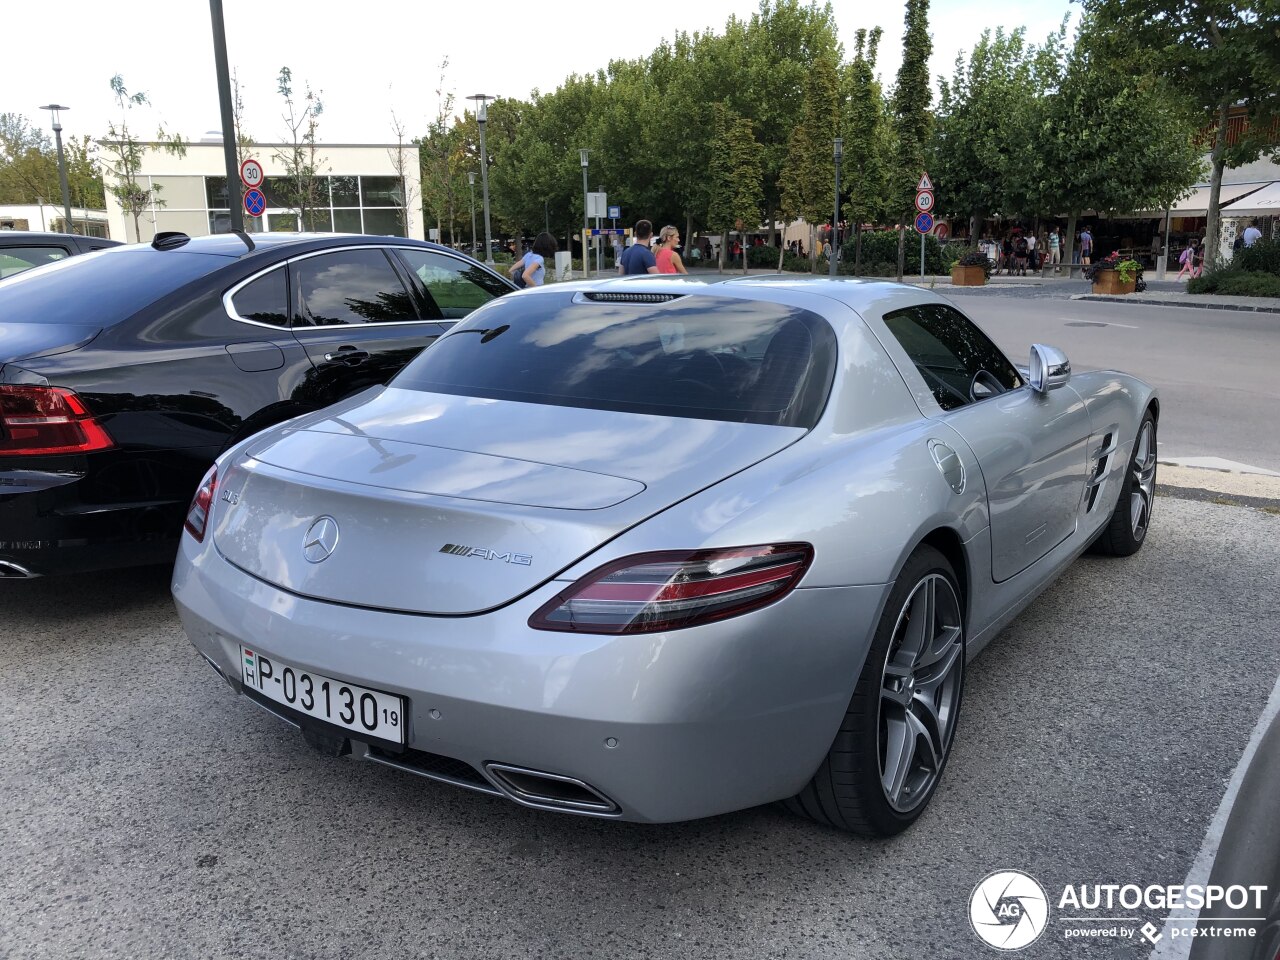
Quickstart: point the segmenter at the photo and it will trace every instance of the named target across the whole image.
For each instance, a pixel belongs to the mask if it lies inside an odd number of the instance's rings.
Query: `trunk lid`
[[[783,449],[804,434],[803,429],[654,416],[433,394],[390,387],[357,397],[263,435],[220,479],[213,540],[222,556],[258,578],[308,597],[384,609],[447,615],[475,613],[501,606],[539,586],[612,537],[672,504]]]
[[[85,345],[100,333],[102,326],[95,324],[0,322],[0,367],[7,363],[70,352]]]

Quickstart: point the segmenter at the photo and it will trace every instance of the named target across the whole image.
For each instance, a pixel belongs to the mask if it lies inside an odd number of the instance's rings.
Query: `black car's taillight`
[[[543,606],[528,621],[534,629],[610,634],[644,633],[684,628],[743,614],[778,601],[796,586],[813,560],[813,547],[804,543],[786,543],[710,550],[646,553],[620,559],[591,572]]]
[[[17,456],[75,454],[111,449],[116,445],[108,433],[73,391],[59,387],[28,385],[0,385],[0,456]]]
[[[216,493],[217,483],[217,467],[215,463],[205,474],[191,502],[183,528],[199,542],[203,542]]]

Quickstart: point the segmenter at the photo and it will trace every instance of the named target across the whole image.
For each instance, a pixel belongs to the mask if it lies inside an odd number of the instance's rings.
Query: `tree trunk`
[[[691,246],[694,242],[693,231],[693,215],[691,211],[686,211],[686,231],[684,235],[684,248],[685,252],[682,258],[685,262],[686,270],[690,259],[687,255]]]
[[[779,245],[778,250],[778,272],[782,274],[785,255],[785,234],[788,224],[785,220],[784,222],[783,235],[784,239],[784,243]]]
[[[1227,122],[1230,101],[1224,101],[1219,105],[1217,126],[1212,154],[1212,169],[1207,217],[1204,262],[1203,268],[1212,268],[1217,265],[1220,233],[1220,197],[1223,173],[1225,164],[1225,153]]]
[[[771,245],[775,242],[776,236],[775,210],[769,205],[765,211],[766,222],[768,225],[767,243]]]
[[[718,273],[724,273],[725,260],[725,256],[728,249],[729,232],[726,228],[721,235],[721,241],[718,252]]]
[[[899,223],[898,230],[899,236],[898,249],[897,272],[896,278],[898,282],[903,281],[905,260],[905,226]]]
[[[816,275],[817,273],[817,229],[814,225],[810,224],[810,273]]]
[[[742,272],[745,277],[748,273],[749,255],[749,247],[747,241],[745,226],[742,235]]]
[[[1066,269],[1068,278],[1072,277],[1071,265],[1073,261],[1074,243],[1077,220],[1077,211],[1069,211],[1066,232],[1060,244],[1062,262]]]
[[[857,278],[861,276],[862,231],[861,220],[855,226],[855,255],[854,274]]]

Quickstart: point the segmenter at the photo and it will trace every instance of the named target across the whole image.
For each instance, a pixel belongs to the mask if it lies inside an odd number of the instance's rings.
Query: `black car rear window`
[[[568,294],[504,297],[481,308],[413,360],[392,382],[395,387],[430,392],[555,405],[770,425],[812,427],[824,408],[835,370],[836,340],[829,323],[814,313],[773,303],[687,294],[667,303],[598,303]]]
[[[95,324],[103,327],[120,322],[161,297],[232,262],[228,258],[187,253],[180,250],[157,251],[147,246],[120,246],[70,258],[0,279],[0,321],[9,322]]]

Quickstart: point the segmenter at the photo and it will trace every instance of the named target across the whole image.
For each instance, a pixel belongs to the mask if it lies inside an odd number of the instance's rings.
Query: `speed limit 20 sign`
[[[240,167],[240,177],[244,185],[249,188],[260,188],[264,181],[264,171],[259,161],[250,158],[243,161]]]

